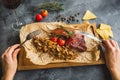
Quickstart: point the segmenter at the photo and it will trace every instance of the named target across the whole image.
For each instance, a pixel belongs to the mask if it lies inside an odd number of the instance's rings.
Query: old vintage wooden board
[[[23,47],[22,46],[20,54],[18,56],[18,70],[27,70],[40,69],[53,68],[67,67],[77,66],[81,66],[92,65],[104,64],[104,61],[102,57],[99,61],[91,61],[91,63],[86,63],[88,64],[83,63],[85,64],[77,63],[72,63],[68,62],[70,63],[66,62],[58,63],[53,63],[45,65],[36,65],[31,62],[30,61],[30,60],[26,58],[26,53]],[[94,31],[95,27],[93,27],[89,30],[92,31],[97,37],[97,35]],[[80,26],[78,24],[74,24],[74,26]]]

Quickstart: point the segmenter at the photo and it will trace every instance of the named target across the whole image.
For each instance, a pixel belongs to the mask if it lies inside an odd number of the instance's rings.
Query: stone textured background
[[[97,24],[97,25],[102,22],[105,23],[110,24],[114,33],[114,39],[118,41],[119,45],[120,43],[120,36],[119,38],[120,30],[120,1],[118,0],[54,0],[57,1],[61,2],[65,5],[63,6],[65,10],[61,12],[60,13],[66,16],[72,15],[73,14],[77,12],[80,12],[80,16],[77,18],[81,21],[79,22],[82,22],[81,19],[84,13],[87,9],[91,11],[97,15],[99,17],[95,20],[91,20],[90,22],[96,22]],[[75,67],[63,68],[53,69],[37,70],[25,71],[21,71],[17,72],[15,76],[15,80],[111,80],[110,74],[109,73],[105,65],[95,65],[97,66],[93,66]],[[19,32],[13,31],[11,27],[11,24],[15,22],[15,18],[13,14],[12,10],[11,10],[4,8],[0,0],[0,53],[2,54],[3,52],[7,47],[16,43],[19,43]],[[35,14],[39,12],[32,13],[33,8],[40,3],[44,2],[42,1],[44,0],[23,0],[21,4],[16,10],[19,17],[23,17],[23,18],[27,24],[28,23],[34,22],[34,18]],[[50,13],[48,17],[44,20],[42,21],[55,21],[54,16],[58,13]],[[49,1],[51,0],[47,0],[45,1]],[[0,68],[1,70],[1,65]],[[1,76],[1,71],[0,74]]]

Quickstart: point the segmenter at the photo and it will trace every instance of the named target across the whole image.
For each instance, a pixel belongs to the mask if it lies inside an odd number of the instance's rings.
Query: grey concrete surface
[[[120,30],[120,1],[118,0],[61,0],[55,0],[61,2],[65,5],[63,6],[65,10],[61,12],[60,13],[66,16],[68,16],[73,14],[76,12],[80,12],[80,16],[77,18],[81,21],[79,22],[82,22],[81,19],[84,13],[87,9],[95,13],[98,17],[96,20],[92,20],[89,22],[96,22],[97,24],[97,25],[102,22],[105,23],[110,24],[114,33],[114,38],[120,45],[120,36],[119,38]],[[97,65],[95,66],[74,67],[64,68],[52,69],[38,70],[24,71],[20,71],[16,73],[15,78],[14,80],[111,80],[110,74],[105,65]],[[3,52],[7,47],[16,43],[19,43],[19,32],[13,31],[12,27],[11,29],[11,24],[15,22],[15,18],[13,14],[12,10],[11,10],[4,8],[0,0],[0,53],[2,54]],[[34,18],[35,14],[39,12],[39,11],[32,13],[33,7],[43,2],[42,0],[23,0],[21,4],[16,10],[19,17],[23,17],[24,21],[27,23],[29,23],[34,22]],[[44,20],[42,21],[55,21],[54,16],[58,13],[50,13],[48,17]],[[1,70],[1,65],[0,68]],[[1,71],[0,74],[1,76]]]

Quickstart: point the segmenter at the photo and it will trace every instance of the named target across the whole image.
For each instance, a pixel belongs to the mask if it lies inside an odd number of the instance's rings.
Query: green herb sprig
[[[73,35],[73,32],[66,29],[61,25],[60,24],[60,28],[61,28],[67,32],[70,37],[74,36]]]
[[[59,11],[64,10],[62,6],[64,5],[62,3],[54,2],[56,1],[52,2],[47,2],[43,3],[40,5],[36,7],[35,7],[34,11],[38,10],[39,9],[45,9],[52,12],[55,11]]]

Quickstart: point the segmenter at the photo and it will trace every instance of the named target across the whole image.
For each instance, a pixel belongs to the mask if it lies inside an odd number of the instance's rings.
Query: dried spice
[[[81,14],[78,12],[78,13],[76,13],[73,15],[71,15],[68,17],[63,16],[59,14],[55,17],[56,21],[58,21],[61,22],[59,21],[64,22],[70,23],[75,22],[79,22],[79,20],[75,18],[79,17],[77,16]]]

